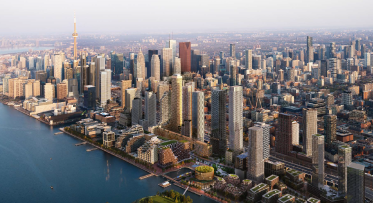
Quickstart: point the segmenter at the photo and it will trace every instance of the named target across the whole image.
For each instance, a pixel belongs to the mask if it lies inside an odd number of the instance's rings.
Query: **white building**
[[[231,86],[229,90],[229,148],[234,151],[238,155],[243,149],[243,93],[242,86]]]
[[[204,92],[198,91],[192,93],[192,137],[202,142],[204,141],[204,125],[205,121],[204,116]]]
[[[106,69],[103,71],[101,71],[101,83],[100,87],[101,91],[101,97],[100,99],[101,103],[101,107],[104,107],[107,103],[107,101],[111,99],[111,71],[110,69]]]

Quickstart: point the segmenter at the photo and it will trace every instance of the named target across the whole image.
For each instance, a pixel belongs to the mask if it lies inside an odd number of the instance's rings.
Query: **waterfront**
[[[85,151],[93,147],[88,145],[74,146],[81,141],[65,134],[53,135],[60,130],[56,127],[50,127],[5,105],[0,104],[0,135],[1,139],[0,146],[0,159],[2,163],[0,167],[1,178],[0,185],[2,189],[0,196],[0,202],[131,202],[145,196],[155,195],[159,191],[165,190],[157,185],[167,179],[155,176],[142,180],[138,178],[148,173],[128,163],[99,150],[89,152]],[[200,197],[189,192],[187,194],[196,202],[215,202],[205,197]],[[182,189],[173,185],[166,190],[173,189],[182,193]],[[53,191],[49,188],[53,186]]]
[[[0,55],[7,54],[12,54],[16,53],[27,52],[31,49],[34,51],[43,50],[54,49],[54,47],[15,47],[13,48],[4,48],[0,49]]]

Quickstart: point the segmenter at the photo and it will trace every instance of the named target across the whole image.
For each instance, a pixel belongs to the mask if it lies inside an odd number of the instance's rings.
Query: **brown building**
[[[288,114],[284,114],[283,113],[279,114],[279,128],[276,137],[275,142],[275,148],[276,152],[283,154],[288,154],[291,150],[292,152],[292,116]]]
[[[57,99],[63,99],[67,97],[67,92],[68,94],[67,88],[67,84],[65,83],[61,83],[57,84]]]
[[[191,72],[191,42],[180,42],[179,45],[179,53],[181,61],[181,71],[182,73],[187,72]]]
[[[125,90],[132,87],[132,81],[130,80],[122,80],[121,83],[121,97],[122,105],[121,105],[123,109],[125,106]]]

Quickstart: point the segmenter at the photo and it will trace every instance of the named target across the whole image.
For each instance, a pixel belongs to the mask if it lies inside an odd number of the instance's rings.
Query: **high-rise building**
[[[236,155],[240,154],[243,149],[243,91],[242,86],[231,86],[229,89],[229,143],[229,147],[234,153]]]
[[[306,62],[309,63],[314,61],[313,52],[313,41],[312,43],[313,38],[309,36],[307,36],[307,51]]]
[[[122,80],[121,83],[121,94],[122,108],[126,107],[126,96],[125,92],[127,88],[128,89],[132,87],[132,81],[130,80]]]
[[[67,97],[68,92],[68,88],[66,83],[60,82],[62,83],[58,83],[57,86],[57,99],[60,100],[61,100]]]
[[[137,124],[139,124],[139,121],[142,120],[142,102],[141,98],[137,98],[137,97],[132,100],[132,106],[131,119],[132,125]]]
[[[142,78],[144,81],[146,78],[145,61],[144,55],[143,54],[141,50],[142,49],[140,49],[137,55],[137,59],[135,75],[135,79]]]
[[[336,130],[337,116],[335,115],[325,115],[324,118],[324,126],[325,142],[326,144],[330,144],[334,141],[336,140]]]
[[[137,90],[137,88],[129,88],[125,90],[125,105],[127,109],[128,112],[131,112],[132,110],[133,101],[135,97]]]
[[[148,50],[148,56],[149,66],[147,68],[147,74],[148,76],[152,76],[152,70],[153,70],[151,62],[152,58],[153,55],[157,55],[158,56],[158,50]],[[160,60],[159,57],[158,58],[158,60]]]
[[[102,107],[106,105],[108,100],[112,99],[111,98],[111,71],[110,69],[106,69],[103,71],[101,71],[101,82],[100,86],[101,92],[101,96],[100,100],[101,104]]]
[[[91,85],[88,85],[84,87],[84,106],[89,109],[95,109],[96,107],[96,93],[95,86]]]
[[[148,92],[148,90],[145,94],[145,120],[149,121],[148,122],[148,126],[151,127],[156,125],[156,95],[152,92]]]
[[[297,121],[293,121],[292,124],[292,144],[295,145],[299,145],[299,123]]]
[[[371,56],[371,54],[369,53],[364,53],[364,66],[367,67],[371,65],[371,60],[370,62]]]
[[[50,83],[46,83],[44,86],[44,91],[45,99],[49,100],[47,101],[52,101],[53,103],[53,99],[55,96],[54,97],[55,93],[55,89],[54,85]]]
[[[194,50],[191,50],[191,71],[194,72],[198,72],[199,68],[199,67],[200,51],[196,49],[192,49]]]
[[[179,57],[175,57],[174,59],[173,70],[173,74],[181,74],[181,59]]]
[[[170,118],[171,129],[176,132],[179,132],[179,128],[182,124],[182,76],[180,75],[173,75],[171,79],[172,92],[171,93],[171,120]]]
[[[318,188],[323,186],[324,184],[324,136],[323,136],[319,134],[314,134],[312,137],[312,183],[314,187]]]
[[[225,90],[212,90],[211,95],[211,130],[212,130],[211,134],[212,151],[213,154],[224,155],[227,148],[226,127],[226,99],[227,95]]]
[[[62,82],[62,67],[63,63],[62,54],[55,54],[54,57],[54,76],[56,80],[56,83],[58,83]]]
[[[168,43],[168,48],[171,48],[172,50],[172,61],[174,64],[175,60],[174,60],[176,56],[176,40],[169,40]],[[173,74],[175,74],[174,72]]]
[[[252,70],[252,51],[250,48],[249,50],[245,50],[245,57],[246,55],[245,62],[245,68],[249,70]]]
[[[189,42],[180,42],[179,45],[179,56],[181,60],[181,72],[183,73],[187,72],[191,72],[191,43]]]
[[[163,124],[168,122],[170,117],[170,106],[171,108],[170,99],[170,95],[169,91],[167,91],[163,93],[163,96],[161,96],[159,101],[160,113],[160,124]],[[160,92],[156,93],[159,94],[159,93]]]
[[[248,155],[248,167],[247,178],[258,184],[258,183],[262,183],[264,180],[264,169],[263,148],[263,129],[259,127],[253,127],[249,128],[249,134]]]
[[[172,75],[172,49],[170,48],[163,48],[162,51],[162,56],[163,72],[163,77],[168,77]]]
[[[202,142],[204,141],[204,126],[205,121],[204,116],[204,92],[198,91],[196,91],[192,93],[192,137]]]
[[[161,77],[160,76],[160,63],[159,56],[154,54],[153,56],[152,54],[151,61],[151,77],[152,77],[156,78],[154,79],[160,81]]]
[[[338,191],[341,196],[345,196],[347,193],[347,187],[348,189],[347,180],[347,165],[348,167],[351,163],[352,155],[352,150],[350,146],[346,145],[343,145],[338,147],[338,153],[339,157],[338,162]]]
[[[289,154],[292,150],[293,149],[292,144],[292,119],[291,115],[282,113],[280,113],[279,116],[279,129],[276,136],[275,143],[275,148],[276,152],[283,154]]]
[[[255,69],[256,70],[261,68],[261,55],[254,55],[252,58],[252,69]]]
[[[270,130],[271,126],[262,122],[257,122],[255,125],[255,127],[259,127],[262,128],[263,132],[263,159],[268,159],[270,155]]]
[[[347,106],[351,106],[353,103],[352,104],[353,100],[352,92],[350,91],[344,91],[342,94],[342,103],[340,104]]]
[[[307,157],[308,156],[312,156],[312,136],[315,134],[317,134],[317,109],[308,108],[304,108],[302,111],[303,117],[302,116],[303,136],[303,150]]]
[[[216,56],[214,62],[214,71],[213,69],[212,73],[215,74],[220,71],[220,66],[221,60],[219,56]]]
[[[231,57],[235,58],[236,56],[236,55],[235,52],[236,54],[235,48],[235,44],[230,44],[230,57]]]
[[[100,72],[105,70],[105,58],[101,56],[97,56],[95,64],[96,66],[95,79],[96,77],[95,82],[96,94],[96,98],[101,98],[101,77],[100,74],[102,73]]]
[[[192,86],[187,85],[182,87],[182,119],[183,121],[182,134],[188,137],[191,137],[192,135],[192,128],[191,124],[192,120]],[[173,95],[173,91],[172,89],[172,93]]]
[[[233,61],[230,61],[229,68],[230,66],[230,86],[235,86],[236,84],[237,69],[235,60],[231,60]]]
[[[78,34],[76,30],[76,18],[74,13],[74,33],[72,35],[74,39],[74,60],[77,59],[77,40]]]
[[[347,168],[347,186],[348,184],[347,193],[347,203],[361,202],[365,202],[365,174],[364,169],[365,171],[365,166],[360,164],[354,163],[350,163]]]

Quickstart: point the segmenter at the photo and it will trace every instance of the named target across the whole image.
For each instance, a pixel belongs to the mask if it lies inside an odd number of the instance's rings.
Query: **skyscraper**
[[[226,127],[226,91],[224,90],[212,90],[211,95],[211,130],[212,130],[211,134],[212,152],[213,154],[224,155],[227,148]]]
[[[137,88],[130,88],[125,90],[125,105],[127,109],[128,112],[131,112],[132,110],[133,105],[133,101],[134,99],[136,94]]]
[[[106,69],[103,71],[101,71],[101,82],[100,86],[101,92],[101,99],[100,97],[101,106],[104,107],[107,103],[107,101],[111,99],[111,71],[110,69]]]
[[[45,99],[49,100],[47,101],[52,101],[53,103],[53,99],[55,96],[54,97],[55,93],[55,87],[54,85],[50,83],[46,83],[44,86],[44,91]]]
[[[204,125],[205,121],[204,116],[204,92],[198,91],[192,93],[192,137],[202,142],[204,141]]]
[[[176,56],[176,40],[169,40],[168,43],[168,48],[171,48],[172,50],[172,61],[174,64],[175,60],[174,60]]]
[[[251,180],[257,184],[263,182],[264,178],[264,169],[263,148],[263,129],[259,127],[253,127],[249,128],[249,134],[248,155],[248,169],[247,178]]]
[[[236,56],[236,55],[235,52],[236,54],[235,49],[235,44],[230,44],[230,57],[231,57],[235,58]]]
[[[100,85],[101,80],[101,76],[99,75],[102,73],[100,72],[105,70],[105,58],[101,56],[97,56],[96,61],[96,71],[95,75],[96,79],[95,80],[96,94],[96,98],[101,98],[101,83]]]
[[[95,109],[96,105],[96,92],[95,87],[96,86],[88,85],[84,87],[84,106],[89,109]]]
[[[348,189],[347,180],[347,165],[348,167],[351,163],[352,155],[352,150],[350,146],[346,145],[343,145],[338,147],[338,153],[339,157],[338,162],[338,191],[341,196],[345,196],[347,193],[347,187]]]
[[[170,115],[170,96],[169,91],[165,91],[160,98],[159,102],[160,112],[160,124],[163,124],[169,121]],[[159,94],[159,93],[160,92],[156,93]]]
[[[148,122],[148,126],[151,127],[156,125],[156,95],[152,92],[147,92],[149,91],[145,92],[145,120],[149,121]]]
[[[317,134],[317,111],[316,109],[308,108],[303,108],[302,112],[303,116],[302,118],[303,134],[303,149],[304,153],[308,156],[312,156],[312,136],[315,134]]]
[[[58,83],[62,82],[62,64],[63,66],[62,62],[63,62],[62,54],[55,54],[54,57],[54,76],[56,80],[56,83]]]
[[[121,94],[122,108],[126,107],[126,95],[125,93],[126,89],[131,88],[132,86],[132,81],[130,80],[122,80],[121,83]]]
[[[229,89],[229,144],[229,148],[233,151],[235,155],[238,155],[243,149],[243,93],[242,86],[231,86]]]
[[[182,89],[182,110],[183,126],[183,130],[182,134],[188,137],[191,137],[192,133],[192,90],[192,86],[187,85],[189,86],[183,86]],[[173,95],[173,90],[172,93]]]
[[[178,75],[173,75],[171,81],[172,90],[171,95],[171,114],[170,125],[171,129],[175,132],[179,132],[179,128],[182,124],[182,76],[177,74]]]
[[[299,123],[297,121],[293,121],[292,124],[292,144],[295,145],[299,145]]]
[[[151,77],[152,77],[156,78],[154,79],[160,81],[160,63],[159,56],[157,55],[152,55],[151,60]]]
[[[276,152],[283,154],[288,154],[291,150],[292,152],[292,119],[291,115],[282,113],[280,113],[279,116],[279,129],[276,136],[275,143],[275,148]]]
[[[337,116],[335,115],[325,115],[324,118],[324,125],[325,139],[325,143],[327,144],[331,144],[331,142],[336,140],[336,130]]]
[[[246,55],[245,62],[245,68],[249,70],[252,70],[252,51],[250,48],[249,50],[245,50],[245,57]]]
[[[312,137],[312,183],[315,188],[323,187],[324,183],[324,136],[323,136],[319,134],[314,134]]]
[[[347,203],[361,202],[365,202],[365,174],[364,169],[365,171],[365,166],[360,164],[354,163],[352,163],[348,165],[347,170],[347,186],[348,184],[347,193]]]
[[[173,74],[181,74],[181,59],[179,57],[175,57],[174,59],[173,70]]]
[[[307,51],[306,62],[309,63],[314,61],[313,52],[313,44],[312,42],[313,38],[309,36],[307,36]]]
[[[141,50],[142,49],[140,49],[137,56],[136,71],[135,77],[136,79],[138,78],[142,78],[144,81],[146,78],[145,61],[144,55],[143,54]]]
[[[158,50],[148,50],[148,58],[149,64],[147,68],[147,74],[148,78],[150,76],[152,76],[152,66],[151,62],[152,58],[153,55],[157,55],[158,57]],[[160,62],[159,56],[158,59]]]
[[[231,60],[229,65],[230,67],[230,86],[235,86],[236,84],[237,69],[236,65],[236,61],[235,60]]]
[[[181,60],[181,72],[183,73],[187,72],[191,72],[191,43],[189,42],[180,42],[179,45],[179,56]]]
[[[253,126],[257,127],[262,128],[263,132],[263,159],[268,159],[270,155],[270,130],[271,126],[262,122],[258,122]]]
[[[74,13],[74,33],[72,35],[74,39],[74,60],[78,59],[77,58],[77,40],[78,34],[76,30],[76,18]]]
[[[142,120],[142,102],[141,98],[137,98],[137,97],[132,100],[132,106],[131,119],[132,125],[137,124],[139,124],[139,121]]]
[[[163,72],[163,77],[166,77],[171,76],[172,72],[172,49],[170,48],[163,48],[162,51],[162,56]]]

